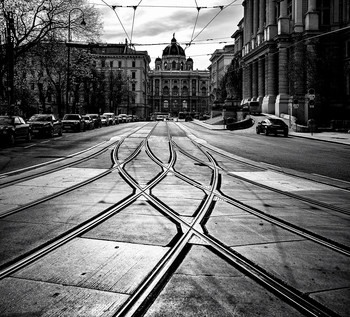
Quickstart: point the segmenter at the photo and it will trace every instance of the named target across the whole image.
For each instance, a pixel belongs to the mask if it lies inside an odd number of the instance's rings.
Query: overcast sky
[[[194,69],[206,69],[210,64],[209,58],[216,49],[220,49],[229,44],[233,43],[232,35],[237,29],[237,25],[243,17],[243,11],[242,0],[123,0],[88,0],[96,9],[100,10],[104,27],[102,42],[113,43],[123,43],[126,39],[135,44],[135,50],[146,50],[151,58],[150,66],[153,70],[155,58],[160,57],[164,48],[169,45],[174,33],[176,39],[185,51],[187,58],[191,57],[194,61]],[[114,11],[111,6],[115,6]]]

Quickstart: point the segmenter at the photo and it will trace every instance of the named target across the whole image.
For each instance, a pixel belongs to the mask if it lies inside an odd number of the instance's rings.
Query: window
[[[132,91],[135,91],[136,90],[136,86],[135,83],[132,83]]]
[[[176,61],[173,61],[172,64],[172,69],[174,69],[175,71],[176,67]]]
[[[110,67],[113,68],[113,61],[110,61]]]
[[[121,61],[118,61],[118,68],[121,68],[122,66],[122,65]]]
[[[172,95],[177,96],[178,96],[179,92],[179,90],[177,86],[174,86],[173,88]]]
[[[163,89],[163,94],[165,95],[169,95],[169,90],[168,86],[165,86]]]
[[[136,72],[132,72],[132,79],[135,79],[136,77]]]
[[[104,68],[105,66],[105,60],[101,60],[101,67]]]
[[[134,61],[132,61],[132,67],[136,67],[136,62]]]

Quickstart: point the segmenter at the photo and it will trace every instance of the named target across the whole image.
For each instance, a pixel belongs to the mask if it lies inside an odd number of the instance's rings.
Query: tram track
[[[176,222],[180,223],[183,231],[176,244],[167,254],[127,302],[123,305],[122,309],[117,312],[115,316],[138,316],[144,312],[151,304],[149,303],[155,295],[153,293],[162,288],[161,283],[167,279],[170,269],[175,263],[179,261],[179,257],[189,245],[192,237],[196,236],[209,245],[218,253],[237,268],[253,278],[259,283],[263,285],[304,313],[309,316],[334,316],[334,314],[325,307],[304,296],[301,293],[285,284],[258,267],[237,253],[233,251],[206,234],[200,229],[204,224],[204,217],[208,216],[209,208],[212,206],[214,199],[217,195],[218,178],[219,170],[212,156],[208,153],[204,153],[209,159],[210,165],[213,171],[213,179],[209,193],[206,197],[205,202],[190,224],[184,221],[176,214],[158,202],[155,198],[143,191],[144,195],[148,199],[160,210],[168,215]],[[157,185],[156,184],[163,176],[162,174],[158,179],[144,189]],[[166,171],[173,167],[174,161],[172,158]],[[205,191],[209,189],[195,185]],[[170,146],[172,152],[175,150],[172,144]],[[176,177],[181,177],[179,173],[175,172]],[[159,163],[159,161],[150,156],[155,162]],[[170,158],[177,157],[173,153]],[[187,181],[194,185],[188,178]],[[181,178],[186,180],[186,176]]]
[[[30,254],[25,255],[13,263],[0,270],[0,279],[6,277],[30,264],[77,237],[81,236],[121,211],[141,197],[163,215],[172,221],[176,225],[178,233],[173,243],[169,246],[169,250],[120,308],[113,316],[142,316],[152,304],[176,268],[186,255],[186,251],[196,243],[195,238],[200,239],[203,244],[244,274],[307,316],[339,316],[334,312],[260,267],[219,240],[209,234],[205,228],[206,223],[214,208],[217,200],[221,200],[244,211],[319,244],[349,257],[350,253],[349,248],[323,238],[275,217],[270,216],[265,213],[221,192],[221,183],[220,179],[223,174],[233,177],[218,165],[215,154],[196,142],[192,141],[193,145],[199,149],[207,159],[207,161],[200,160],[184,149],[177,142],[173,141],[168,124],[166,124],[169,153],[169,161],[165,163],[156,156],[149,145],[149,140],[158,122],[144,139],[136,145],[125,159],[121,159],[118,154],[124,141],[133,134],[131,133],[113,144],[114,148],[111,153],[112,167],[104,173],[65,190],[72,191],[113,172],[117,172],[132,189],[132,193],[123,200],[84,222],[42,247],[35,250]],[[182,217],[154,195],[151,191],[168,175],[172,175],[203,192],[204,196],[203,200],[189,221],[185,221]],[[128,173],[127,165],[136,159],[142,150],[150,160],[161,168],[161,172],[156,175],[145,184],[139,182]],[[177,151],[199,165],[208,167],[211,171],[210,185],[204,185],[180,172],[175,167],[178,157]],[[45,200],[35,202],[38,204],[54,197],[47,196]],[[33,205],[28,205],[16,211],[23,210]],[[271,190],[267,185],[265,189]]]

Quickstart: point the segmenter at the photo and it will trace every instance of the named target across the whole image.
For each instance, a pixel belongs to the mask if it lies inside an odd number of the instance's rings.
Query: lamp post
[[[79,10],[82,14],[83,18],[82,19],[81,25],[85,26],[86,24],[85,20],[84,19],[84,12],[79,8],[73,8],[69,11],[68,18],[68,42],[67,52],[68,56],[67,73],[67,78],[66,97],[66,112],[65,110],[66,114],[69,108],[69,98],[70,78],[70,47],[69,43],[71,40],[71,12],[75,10]]]

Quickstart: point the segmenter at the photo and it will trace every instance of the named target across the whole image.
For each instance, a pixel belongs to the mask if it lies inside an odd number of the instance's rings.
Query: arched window
[[[202,96],[206,96],[207,91],[206,87],[202,87],[201,90]]]
[[[164,86],[163,91],[163,95],[169,95],[169,90],[168,86]]]
[[[174,86],[172,90],[172,95],[174,96],[178,96],[179,94],[179,90],[178,86]]]
[[[182,95],[184,96],[188,96],[188,87],[187,86],[183,86],[182,91]]]
[[[181,62],[180,67],[181,71],[182,70],[184,69],[184,65],[183,62]]]
[[[176,67],[176,61],[173,61],[172,64],[172,69],[174,69],[175,71]]]
[[[164,62],[164,70],[168,69],[167,68],[167,62]]]

